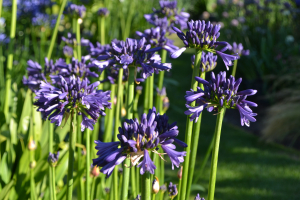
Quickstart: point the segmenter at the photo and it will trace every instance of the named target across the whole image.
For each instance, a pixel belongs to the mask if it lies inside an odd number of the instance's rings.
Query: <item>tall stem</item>
[[[2,9],[3,0],[0,0],[0,17],[1,19]]]
[[[193,129],[193,134],[192,136],[193,140],[191,148],[192,148],[191,155],[191,157],[189,167],[189,175],[187,189],[187,197],[189,197],[191,188],[192,182],[194,175],[194,171],[196,159],[198,147],[199,138],[200,134],[200,130],[202,117],[202,111],[200,114],[197,122]],[[202,72],[201,74],[201,78],[204,79],[205,79],[205,72]],[[200,85],[201,89],[204,90],[203,84]]]
[[[11,22],[10,37],[9,48],[7,64],[6,79],[6,89],[4,109],[4,113],[6,117],[6,121],[7,123],[11,120],[9,119],[10,117],[9,110],[11,99],[11,88],[12,84],[11,83],[12,79],[12,75],[13,55],[13,49],[15,37],[16,28],[17,8],[17,0],[13,0],[12,3],[12,17]]]
[[[141,193],[142,191],[141,198],[143,200],[151,200],[151,177],[149,172],[145,172],[142,176],[142,182],[144,182],[144,184],[142,186]]]
[[[111,105],[111,109],[107,109],[107,114],[105,118],[107,121],[104,134],[104,142],[111,142],[112,136],[113,123],[114,111],[114,106],[115,108],[114,102],[115,92],[116,84],[111,84],[111,100],[112,104]]]
[[[86,129],[86,200],[90,200],[91,199],[90,184],[90,167],[91,169],[90,162],[90,130],[88,129]]]
[[[133,167],[131,167],[130,170],[131,170],[130,174],[131,178],[131,190],[133,197],[136,197],[137,196],[136,187],[136,175],[135,170],[137,170]]]
[[[77,47],[77,58],[80,63],[81,59],[81,40],[80,36],[81,38],[80,33],[80,20],[82,19],[78,18],[76,21],[76,31]]]
[[[72,200],[73,186],[73,178],[74,160],[74,155],[76,139],[76,112],[72,111],[71,116],[70,128],[69,137],[69,161],[68,168],[67,187],[67,200]]]
[[[52,191],[53,195],[51,196],[53,196],[53,200],[56,200],[56,191],[55,176],[55,167],[53,166],[51,166],[51,172],[52,176],[51,179]]]
[[[217,170],[218,157],[219,149],[220,138],[221,134],[222,124],[224,116],[225,108],[220,108],[219,111],[219,115],[218,113],[216,124],[214,136],[214,146],[212,156],[212,164],[211,168],[209,184],[208,193],[208,200],[214,200],[215,187]]]
[[[121,111],[121,102],[123,99],[122,93],[123,87],[122,81],[123,77],[123,68],[120,68],[118,76],[117,93],[117,99],[115,111],[115,117],[114,136],[114,141],[118,141],[117,135],[119,126],[121,125],[121,119],[120,115]],[[116,166],[114,171],[113,172],[113,195],[114,199],[119,199],[118,188],[119,183],[118,182],[118,167]]]
[[[159,71],[158,84],[158,89],[161,90],[162,90],[163,86],[164,76],[165,71],[161,71],[160,73]],[[160,105],[162,100],[161,99],[160,95],[157,94],[156,99],[156,106],[157,112],[161,113],[162,109],[161,111],[162,107]],[[161,54],[161,62],[164,63],[166,62],[166,58],[167,52],[165,49],[162,49]]]
[[[58,30],[59,25],[63,11],[65,7],[67,0],[62,0],[62,1],[58,15],[54,29],[52,35],[50,45],[49,47],[47,56],[48,60],[50,60],[54,46]]]
[[[134,92],[134,79],[135,67],[130,66],[129,69],[128,87],[127,92],[127,119],[132,119],[133,117],[133,110]],[[130,159],[127,158],[125,161],[123,173],[124,175],[123,179],[122,194],[122,200],[127,200],[128,198],[128,193],[129,179],[130,169],[128,168],[130,165]]]
[[[105,17],[99,17],[100,19],[100,40],[102,45],[106,44],[105,43]]]
[[[82,144],[82,138],[81,125],[82,117],[81,115],[77,115],[77,128],[76,133],[77,131],[77,142],[78,144]],[[85,151],[87,151],[86,150],[79,148],[77,148],[77,168],[78,172],[82,169],[84,168],[84,164],[82,158],[83,158],[82,154],[82,150]],[[78,189],[78,195],[79,199],[84,199],[84,183],[82,177],[79,178],[79,183],[77,187]]]
[[[149,101],[149,90],[150,92],[149,85],[150,80],[148,77],[146,80],[144,94],[144,113],[147,113],[148,109]]]
[[[153,98],[154,84],[154,74],[151,74],[153,75],[149,77],[149,99],[148,109],[152,109],[153,105]]]
[[[55,186],[53,189],[53,184],[52,184],[54,175],[52,170],[52,166],[50,164],[48,169],[49,173],[49,177],[50,193],[50,199],[53,200],[54,200],[55,196]],[[54,133],[53,127],[53,123],[52,125],[49,119],[47,122],[48,123],[49,139],[49,152],[54,153],[53,150],[53,131]]]
[[[232,71],[232,76],[235,77],[236,73],[238,60],[234,60],[234,65]]]
[[[190,116],[187,116],[186,129],[186,134],[185,136],[187,147],[185,150],[187,153],[184,161],[183,168],[182,182],[180,194],[180,198],[181,200],[185,200],[187,191],[186,190],[187,188],[188,174],[190,158],[191,143],[193,126],[193,121],[190,121]],[[199,74],[200,69],[199,69],[201,58],[202,51],[200,50],[196,50],[195,59],[195,64],[193,69],[193,73],[191,85],[192,90],[194,90],[194,92],[197,88],[197,81],[195,80],[195,76],[198,76]],[[195,106],[195,102],[192,102],[191,105],[192,107]]]

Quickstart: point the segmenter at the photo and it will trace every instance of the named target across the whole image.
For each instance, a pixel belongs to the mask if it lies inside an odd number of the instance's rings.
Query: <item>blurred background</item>
[[[191,14],[190,19],[209,21],[222,24],[220,41],[242,43],[244,49],[250,50],[250,56],[243,56],[239,59],[236,77],[244,78],[240,89],[247,88],[257,89],[258,93],[249,99],[259,105],[254,111],[258,113],[257,122],[251,123],[251,127],[241,127],[238,112],[232,109],[226,112],[224,127],[222,132],[216,194],[216,199],[228,200],[237,199],[261,199],[268,200],[279,199],[300,200],[300,61],[300,1],[276,0],[178,0],[178,6]],[[13,92],[12,99],[15,104],[12,114],[17,124],[21,124],[22,128],[18,128],[18,139],[22,140],[27,133],[29,124],[27,119],[22,114],[27,89],[21,81],[26,74],[27,60],[31,59],[43,65],[61,0],[19,0],[18,5],[16,33],[16,38],[14,46],[13,78],[12,87]],[[144,14],[151,13],[153,8],[159,8],[158,0],[106,0],[102,1],[90,0],[75,0],[71,2],[85,5],[87,9],[81,28],[82,37],[93,43],[99,42],[99,32],[97,24],[97,12],[99,8],[107,7],[110,13],[106,20],[106,41],[107,45],[113,39],[125,40],[128,36],[135,38],[135,31],[141,31],[151,27],[144,18]],[[182,114],[185,110],[184,92],[189,90],[192,71],[190,57],[194,52],[186,51],[182,56],[175,60],[168,57],[167,61],[173,63],[173,69],[166,74],[165,83],[170,104],[167,113],[172,121],[178,121],[181,140],[184,136],[186,115]],[[11,0],[3,0],[0,16],[0,107],[2,111],[5,94],[5,80],[7,56],[11,21]],[[204,112],[203,124],[200,137],[197,164],[200,168],[211,140],[214,129],[216,116]],[[57,39],[52,56],[53,60],[63,57],[63,48],[65,44],[61,38],[71,31],[72,20],[68,15],[64,15],[61,21]],[[198,169],[201,176],[193,186],[193,193],[206,192],[208,183],[210,162],[208,161],[203,170]],[[3,112],[0,112],[0,144],[6,140]],[[1,183],[2,187],[6,184],[4,166],[0,164]],[[166,171],[166,181],[174,180],[178,176],[172,171]],[[219,60],[215,71],[226,71],[223,61]],[[177,46],[183,46],[182,42],[174,35],[170,35]],[[88,53],[87,49],[83,48],[82,56]],[[3,151],[6,147],[2,145],[2,157]]]

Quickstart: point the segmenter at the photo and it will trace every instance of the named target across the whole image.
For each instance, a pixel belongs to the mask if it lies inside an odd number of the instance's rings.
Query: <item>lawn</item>
[[[223,125],[223,129],[221,137],[220,150],[218,168],[215,200],[273,200],[275,199],[300,200],[300,154],[298,151],[286,148],[276,144],[267,144],[259,139],[260,138],[241,128],[228,123],[231,119],[225,118]],[[186,117],[183,113],[185,109],[184,95],[186,90],[190,89],[190,83],[192,71],[190,65],[190,58],[193,52],[187,52],[177,59],[173,61],[173,68],[165,81],[165,85],[167,85],[167,93],[171,104],[167,113],[171,122],[178,121],[180,139],[184,140],[184,136]],[[195,174],[199,173],[199,169],[206,151],[210,143],[214,129],[216,116],[205,111],[203,115]],[[206,198],[210,169],[210,159],[205,168],[202,177],[197,184],[202,185],[206,191],[199,191],[201,196]],[[177,171],[168,170],[166,173],[166,181],[178,182],[177,175]],[[194,199],[197,191],[193,191],[190,199]],[[226,70],[221,62],[217,68]],[[238,110],[235,115],[239,115]]]

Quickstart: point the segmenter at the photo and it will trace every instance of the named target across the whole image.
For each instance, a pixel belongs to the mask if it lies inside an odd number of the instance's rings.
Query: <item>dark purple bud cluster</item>
[[[109,14],[109,10],[106,8],[100,8],[97,13],[98,13],[99,16],[103,17],[107,17]]]
[[[141,175],[147,172],[153,174],[156,167],[149,155],[149,150],[162,156],[156,151],[161,147],[164,152],[169,156],[173,166],[179,167],[179,166],[184,160],[183,156],[185,156],[187,152],[181,152],[175,151],[176,147],[173,143],[174,142],[183,147],[188,146],[184,143],[176,138],[179,132],[176,123],[170,124],[168,122],[168,117],[165,115],[160,115],[156,113],[156,108],[151,109],[150,108],[148,115],[144,114],[142,115],[140,124],[137,119],[126,120],[123,125],[119,130],[118,138],[121,142],[114,142],[104,143],[100,141],[94,141],[98,145],[95,147],[98,151],[97,155],[100,157],[93,159],[93,164],[102,167],[101,172],[105,174],[109,177],[116,166],[121,163],[129,156],[134,167],[136,165],[141,168],[140,171]]]
[[[109,66],[114,67],[121,67],[125,69],[128,67],[137,67],[141,71],[142,77],[144,79],[150,76],[154,73],[160,73],[158,72],[171,69],[171,63],[161,63],[161,59],[159,55],[154,53],[162,48],[160,47],[156,47],[151,49],[151,45],[149,44],[146,45],[145,37],[139,40],[129,38],[124,41],[126,42],[122,41],[117,44],[112,41],[111,44],[112,48],[110,52],[106,52],[106,54],[98,56],[97,60],[95,60],[91,63],[98,67],[99,71],[102,71]],[[100,61],[104,59],[106,61]]]
[[[199,194],[200,193],[198,193],[194,200],[205,200],[202,196],[202,199]]]
[[[76,79],[74,75],[66,79],[61,76],[59,77],[60,79],[56,85],[57,87],[54,86],[49,83],[41,81],[40,88],[36,93],[36,97],[37,101],[33,104],[39,108],[37,110],[41,112],[44,119],[48,119],[51,120],[51,123],[55,123],[59,127],[64,117],[67,121],[68,116],[74,112],[82,116],[81,130],[84,131],[85,128],[90,128],[88,129],[93,130],[93,126],[97,120],[100,115],[105,115],[104,110],[106,108],[111,108],[110,97],[110,91],[102,92],[104,91],[98,90],[97,91],[97,87],[101,82],[96,82],[88,86],[88,82],[87,78],[80,80],[79,76]],[[88,118],[89,115],[91,119]]]
[[[217,62],[217,55],[212,54],[214,53],[209,52],[205,53],[206,52],[202,52],[201,58],[201,62],[200,67],[201,72],[206,72],[211,71],[216,67],[217,63],[216,60]],[[194,54],[191,58],[192,64],[193,66],[195,61],[195,56]]]
[[[68,14],[70,14],[72,17],[77,18],[83,18],[85,16],[86,12],[86,7],[83,5],[69,4],[67,8]]]
[[[59,157],[59,152],[58,150],[57,154],[49,152],[48,161],[49,164],[53,167],[55,167],[57,164]]]
[[[169,195],[171,198],[172,200],[178,193],[177,186],[171,182],[170,182],[168,186],[168,191]]]
[[[34,17],[32,19],[32,23],[35,27],[36,26],[53,27],[54,27],[54,26],[56,22],[57,17],[53,15],[50,15],[42,13],[36,13]]]
[[[241,124],[242,125],[250,126],[250,121],[255,123],[256,119],[254,118],[257,114],[252,111],[249,107],[257,107],[256,103],[246,100],[247,96],[253,95],[257,93],[257,90],[249,89],[238,92],[239,85],[242,81],[242,77],[236,80],[232,75],[226,80],[226,72],[220,72],[217,76],[211,71],[211,79],[209,82],[199,77],[195,77],[196,81],[204,85],[204,91],[199,86],[196,91],[187,91],[185,96],[186,102],[186,107],[189,109],[184,113],[187,115],[191,115],[190,120],[194,120],[197,121],[200,114],[206,107],[210,113],[214,108],[218,108],[224,107],[230,109],[238,109],[240,114]],[[189,105],[189,104],[195,101],[197,106],[193,107]]]
[[[244,50],[243,46],[240,42],[238,45],[235,41],[232,46],[230,45],[228,46],[228,50],[232,51],[233,54],[237,54],[239,57],[240,59],[240,56],[249,56],[250,54],[250,50]]]
[[[73,48],[69,46],[64,46],[63,48],[63,52],[66,58],[70,58],[73,57]]]
[[[72,33],[68,33],[67,36],[68,37],[64,37],[63,35],[62,40],[63,41],[68,45],[72,47],[77,46],[77,42],[76,35]]]
[[[151,24],[152,24],[157,27],[158,26],[166,30],[170,33],[174,33],[170,27],[174,25],[176,25],[180,26],[182,30],[187,28],[186,23],[187,22],[190,15],[182,10],[178,12],[177,5],[177,1],[159,1],[160,7],[160,9],[157,9],[153,8],[153,13],[144,15],[145,19]]]
[[[97,44],[95,45],[90,42],[89,44],[88,51],[91,56],[96,57],[97,57],[102,54],[106,54],[105,53],[110,51],[111,50],[111,46],[109,44],[103,45],[102,46],[99,42],[95,43]]]
[[[173,45],[173,40],[166,38],[166,30],[158,26],[159,27],[148,29],[146,29],[143,33],[139,31],[136,31],[136,35],[142,38],[143,36],[146,40],[146,44],[151,44],[152,47],[161,47],[171,53],[179,49],[177,46]]]
[[[233,62],[231,61],[238,59],[238,55],[230,55],[222,53],[228,49],[228,42],[222,42],[216,41],[220,35],[220,31],[221,25],[218,24],[214,25],[209,22],[205,23],[205,21],[198,20],[194,21],[192,20],[187,23],[188,30],[185,34],[179,29],[174,26],[171,28],[176,32],[178,37],[182,40],[185,46],[171,54],[171,58],[177,58],[188,48],[194,48],[198,50],[215,53],[221,57],[225,64],[228,71],[228,66],[232,66]],[[219,46],[225,46],[220,50],[214,49]]]

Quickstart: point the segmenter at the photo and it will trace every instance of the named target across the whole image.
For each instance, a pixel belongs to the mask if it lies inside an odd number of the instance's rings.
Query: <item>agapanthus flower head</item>
[[[168,122],[168,117],[165,115],[160,115],[156,113],[156,109],[154,108],[149,110],[149,115],[143,114],[140,122],[136,119],[131,119],[124,122],[123,126],[119,128],[119,133],[117,136],[120,142],[114,142],[104,143],[100,141],[94,141],[98,145],[95,147],[98,151],[97,155],[100,157],[93,159],[93,164],[103,168],[100,171],[109,177],[112,173],[116,165],[121,163],[128,157],[129,157],[133,166],[137,165],[140,169],[140,173],[143,174],[147,172],[153,174],[156,167],[150,157],[149,152],[153,152],[161,156],[163,155],[157,152],[160,147],[169,157],[173,166],[179,167],[184,160],[183,158],[186,154],[186,152],[179,152],[175,150],[176,148],[173,142],[174,142],[183,147],[188,146],[184,143],[176,138],[179,132],[176,123],[170,124]]]
[[[105,115],[104,109],[111,107],[110,98],[110,91],[103,92],[102,90],[97,90],[97,86],[101,83],[100,82],[96,82],[92,84],[88,85],[88,81],[87,78],[81,80],[78,76],[77,78],[73,75],[66,79],[60,75],[60,81],[57,81],[56,87],[47,82],[42,81],[40,85],[40,89],[36,93],[36,97],[37,101],[33,104],[39,108],[37,110],[41,112],[44,119],[48,119],[51,120],[51,123],[55,123],[59,127],[61,124],[63,119],[67,119],[69,115],[74,113],[82,115],[81,130],[82,132],[86,127],[93,131],[93,126],[97,120],[100,115]]]
[[[7,43],[5,44],[9,43],[10,39],[11,38],[7,37],[7,35],[3,33],[0,33],[0,44],[2,44]]]
[[[218,24],[214,25],[209,21],[207,22],[199,20],[194,21],[192,20],[187,23],[188,30],[185,34],[179,29],[174,26],[171,28],[176,32],[178,37],[182,40],[185,46],[174,52],[171,55],[172,58],[176,58],[180,56],[187,48],[193,48],[206,52],[210,52],[219,55],[222,59],[228,71],[229,70],[228,66],[232,66],[233,62],[231,61],[238,59],[237,53],[234,55],[230,55],[223,53],[228,49],[229,45],[227,42],[223,42],[217,41],[220,35],[219,31],[222,25]],[[222,50],[215,50],[219,46],[223,46]]]
[[[136,92],[139,94],[143,93],[142,92],[143,87],[141,86],[136,86]]]
[[[90,70],[90,68],[95,67],[95,66],[89,63],[87,64],[90,58],[89,54],[88,56],[82,56],[81,61],[79,61],[73,57],[71,63],[67,64],[64,59],[58,59],[55,64],[55,66],[58,71],[59,72],[55,75],[53,75],[49,76],[53,79],[54,82],[58,82],[61,80],[60,77],[61,76],[65,78],[67,80],[73,75],[75,75],[80,78],[83,79],[87,77],[96,77],[100,76],[96,73]]]
[[[139,193],[136,198],[133,200],[141,200],[141,195]]]
[[[211,71],[216,68],[217,62],[217,55],[212,54],[214,53],[209,52],[205,53],[206,52],[202,52],[201,58],[201,62],[200,67],[201,72],[206,72]],[[195,56],[194,54],[191,58],[192,64],[193,66],[195,61]]]
[[[55,167],[57,164],[59,157],[59,152],[58,150],[57,154],[49,152],[48,161],[49,164],[53,167]]]
[[[114,67],[122,67],[123,69],[127,69],[127,67],[134,67],[139,68],[144,79],[150,76],[154,73],[160,73],[158,72],[171,69],[171,63],[161,63],[161,59],[159,55],[154,53],[162,48],[160,47],[156,47],[151,49],[151,44],[146,45],[145,37],[139,40],[128,38],[125,42],[121,41],[121,42],[117,44],[113,42],[111,44],[112,48],[110,52],[106,52],[106,54],[98,56],[98,60],[93,61],[93,64],[98,67],[99,71],[102,71],[109,66]],[[99,60],[106,60],[104,61],[97,61]]]
[[[205,87],[203,91],[199,86],[196,91],[187,91],[185,96],[186,102],[186,107],[189,109],[184,113],[187,115],[191,115],[190,120],[194,120],[197,121],[200,114],[205,108],[210,112],[214,110],[214,108],[220,109],[221,108],[234,109],[238,109],[240,114],[241,125],[250,126],[250,122],[254,122],[257,120],[253,117],[258,115],[252,111],[249,107],[257,107],[256,103],[246,100],[247,97],[256,94],[258,90],[249,89],[238,92],[239,85],[242,81],[242,77],[236,80],[232,75],[226,80],[226,72],[220,72],[217,76],[211,71],[211,80],[207,81],[199,77],[195,77],[196,81],[197,81]],[[189,103],[196,101],[196,106],[194,107],[190,106]]]
[[[205,200],[202,196],[202,199],[199,194],[200,193],[198,193],[194,200]]]
[[[63,35],[62,39],[66,44],[73,47],[77,45],[77,41],[76,36],[75,34],[69,32],[67,35],[67,37],[64,37]]]
[[[244,50],[244,48],[242,44],[241,43],[237,44],[235,41],[232,46],[230,45],[228,46],[228,50],[232,51],[233,54],[237,54],[239,57],[240,59],[240,56],[249,56],[250,54],[250,50]]]
[[[168,191],[169,195],[171,198],[172,200],[178,193],[178,191],[176,185],[171,182],[170,182],[168,186]]]
[[[160,7],[160,9],[157,9],[153,8],[153,13],[144,15],[145,19],[151,24],[162,27],[162,24],[160,19],[162,19],[166,18],[168,23],[168,25],[163,27],[170,27],[171,25],[175,25],[175,24],[180,26],[182,30],[186,28],[186,22],[187,22],[189,17],[190,17],[189,13],[184,12],[184,8],[180,11],[178,11],[177,6],[177,1],[159,1]],[[173,32],[170,28],[168,31]]]
[[[88,50],[90,55],[94,57],[96,57],[102,54],[106,54],[107,51],[108,53],[111,49],[111,46],[109,44],[103,45],[102,46],[99,42],[95,43],[97,44],[95,45],[90,42],[89,45],[89,46]]]
[[[99,16],[103,17],[107,17],[109,14],[109,10],[106,8],[100,8],[97,13],[98,13]]]
[[[173,44],[173,40],[166,38],[166,30],[165,30],[159,26],[155,28],[146,29],[143,33],[139,31],[136,31],[136,35],[142,38],[143,36],[146,40],[146,44],[151,44],[151,47],[161,47],[171,53],[179,49],[178,47]]]
[[[167,189],[166,184],[165,186],[164,184],[160,186],[160,191],[164,193]]]
[[[65,56],[65,57],[70,58],[73,56],[73,48],[69,46],[64,46],[63,48],[63,52]]]
[[[68,13],[69,14],[73,17],[78,18],[82,18],[84,17],[86,13],[86,9],[84,5],[69,4],[67,9]]]

